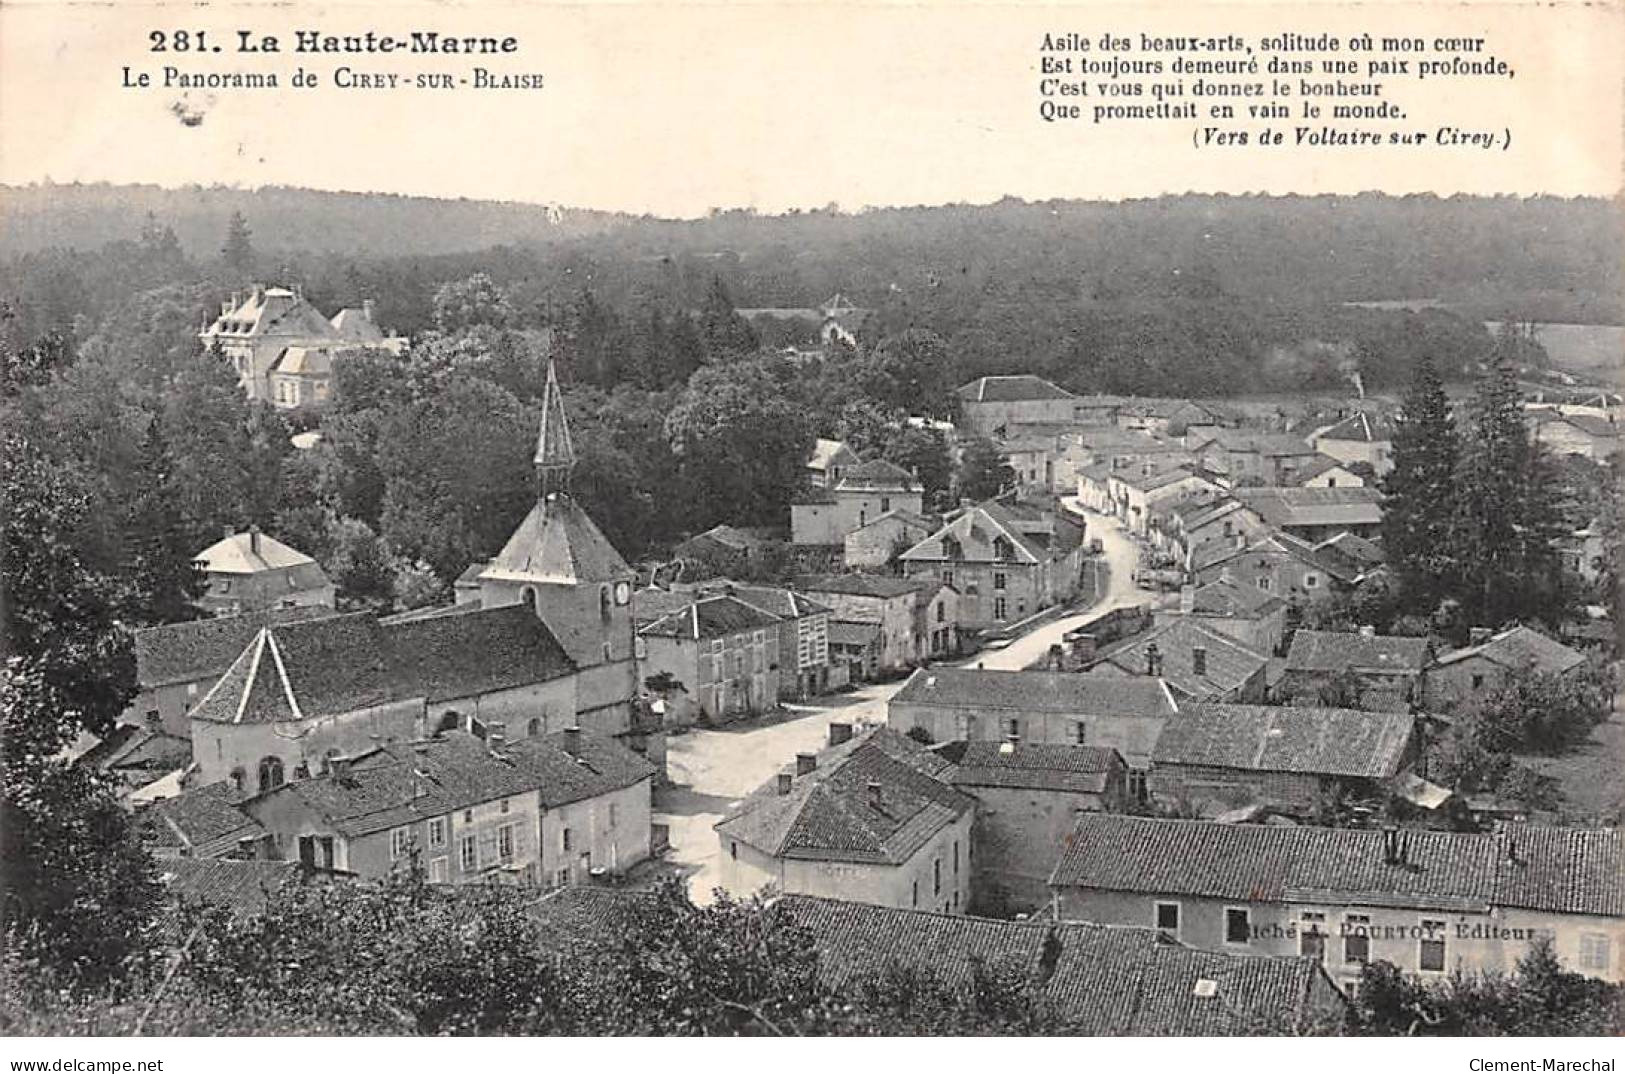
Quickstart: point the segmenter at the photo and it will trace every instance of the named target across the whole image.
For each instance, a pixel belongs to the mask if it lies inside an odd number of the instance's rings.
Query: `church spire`
[[[569,492],[570,479],[575,463],[575,458],[560,388],[557,380],[554,362],[549,358],[541,422],[534,461],[539,481],[539,494],[544,499],[553,492]]]

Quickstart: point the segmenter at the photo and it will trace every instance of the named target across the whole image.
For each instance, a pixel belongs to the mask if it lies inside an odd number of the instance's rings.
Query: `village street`
[[[886,721],[887,703],[905,679],[867,685],[851,693],[821,698],[807,704],[790,704],[770,716],[717,729],[691,731],[668,739],[668,771],[674,787],[656,794],[654,820],[670,827],[668,864],[687,876],[692,898],[707,903],[720,880],[719,845],[712,828],[740,798],[768,781],[799,752],[816,752],[826,744],[830,722],[873,724]],[[1134,586],[1133,577],[1139,550],[1117,521],[1068,504],[1088,517],[1087,539],[1100,538],[1108,573],[1106,592],[1088,610],[1054,620],[998,649],[977,654],[963,663],[993,669],[1019,670],[1039,659],[1066,633],[1100,612],[1147,599],[1150,595]]]

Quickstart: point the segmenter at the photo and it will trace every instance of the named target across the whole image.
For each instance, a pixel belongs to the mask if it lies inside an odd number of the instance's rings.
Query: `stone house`
[[[1209,629],[1229,636],[1258,653],[1269,655],[1277,651],[1284,637],[1287,605],[1281,598],[1252,586],[1245,586],[1228,579],[1220,579],[1201,586],[1188,586],[1183,589],[1178,614],[1193,617]]]
[[[1431,659],[1431,643],[1425,638],[1384,636],[1361,632],[1330,632],[1299,628],[1294,634],[1282,679],[1276,688],[1280,697],[1298,704],[1334,704],[1370,710],[1408,712],[1421,701],[1421,676]]]
[[[982,437],[996,437],[1011,425],[1072,422],[1074,418],[1077,397],[1042,378],[1028,374],[1000,376],[984,376],[957,389],[964,427]]]
[[[1070,601],[1079,591],[1084,558],[1083,527],[1055,513],[999,501],[991,501],[962,510],[933,535],[910,548],[899,557],[905,575],[912,579],[931,578],[954,586],[960,594],[961,625],[969,630],[987,630],[1018,622],[1054,604]]]
[[[724,594],[712,596],[689,596],[682,607],[639,628],[640,666],[646,678],[667,673],[684,687],[678,698],[668,700],[668,712],[683,722],[699,718],[715,721],[742,715],[763,713],[776,705],[780,696],[780,618],[737,597]]]
[[[1308,441],[1315,450],[1344,464],[1363,463],[1371,467],[1379,478],[1393,469],[1392,455],[1393,423],[1380,415],[1357,411],[1342,420],[1317,430],[1310,435]]]
[[[1130,532],[1144,537],[1152,529],[1152,518],[1178,504],[1212,501],[1224,491],[1210,479],[1183,466],[1160,470],[1148,463],[1137,470],[1111,472],[1107,480],[1107,495],[1115,515],[1125,523]]]
[[[972,835],[975,863],[973,886],[976,906],[1031,913],[1042,908],[1048,900],[1047,880],[1080,813],[1117,810],[1127,799],[1127,766],[1115,749],[1075,745],[976,741],[951,743],[939,752],[955,766],[943,777],[954,787],[974,797],[978,802]]]
[[[889,569],[901,553],[928,536],[938,528],[938,523],[918,513],[895,509],[876,518],[846,535],[844,539],[844,564],[848,570],[864,570],[877,571]]]
[[[843,441],[820,438],[815,440],[813,449],[806,466],[812,487],[828,490],[836,487],[847,470],[860,464],[859,456]]]
[[[937,667],[917,670],[888,703],[888,727],[905,734],[917,728],[934,742],[975,741],[1085,745],[1116,749],[1129,766],[1128,781],[1131,795],[1142,796],[1154,746],[1166,722],[1177,717],[1180,707],[1168,687],[1158,679],[1099,676],[1061,672],[1013,671]]]
[[[1565,969],[1610,981],[1625,980],[1625,846],[1620,832],[1514,826],[1494,834],[1290,827],[1084,814],[1050,882],[1059,919],[1157,928],[1179,942],[1198,949],[1257,955],[1301,954],[1320,962],[1343,990],[1353,990],[1366,963],[1381,959],[1422,980],[1443,980],[1456,971],[1510,972],[1538,937],[1549,936]]]
[[[883,727],[833,747],[823,755],[798,754],[795,770],[781,772],[772,783],[750,796],[717,825],[724,888],[742,897],[767,888],[780,893],[841,898],[907,909],[926,909],[950,915],[967,912],[971,897],[974,799],[937,778],[948,764],[897,733]]]
[[[809,576],[798,580],[796,588],[832,610],[831,620],[849,623],[873,623],[879,627],[875,673],[883,674],[905,670],[923,659],[915,621],[918,595],[929,583],[919,579],[854,573],[845,575]]]
[[[1206,468],[1227,476],[1234,485],[1288,486],[1294,483],[1294,476],[1301,469],[1311,464],[1317,452],[1304,441],[1291,435],[1216,427],[1189,430],[1184,444]]]
[[[370,299],[363,307],[342,309],[330,322],[294,289],[256,287],[246,293],[236,293],[222,305],[220,317],[200,331],[199,338],[205,348],[218,346],[226,359],[231,362],[249,399],[287,408],[326,402],[333,354],[341,350],[382,349],[397,353],[407,344],[403,338],[387,337],[375,326]]]
[[[1269,527],[1256,512],[1227,493],[1210,497],[1198,497],[1166,505],[1152,520],[1153,533],[1162,535],[1162,542],[1187,571],[1195,571],[1204,563],[1223,558],[1269,532]]]
[[[1477,631],[1469,646],[1439,655],[1425,671],[1423,691],[1428,712],[1448,712],[1500,689],[1510,677],[1532,671],[1550,674],[1571,674],[1585,667],[1585,655],[1520,624],[1496,633]]]
[[[962,647],[959,619],[959,594],[955,587],[944,582],[928,583],[916,591],[915,604],[915,631],[920,661],[935,660],[958,655]]]
[[[1382,495],[1377,489],[1368,487],[1304,488],[1283,487],[1279,488],[1237,489],[1234,495],[1273,528],[1311,542],[1320,542],[1345,532],[1367,539],[1380,537],[1382,522]]]
[[[863,528],[873,521],[894,510],[918,516],[923,509],[923,486],[905,469],[885,460],[875,460],[846,467],[837,483],[830,487],[815,487],[805,491],[791,505],[791,534],[794,545],[843,546],[848,535]]]
[[[1363,487],[1368,483],[1364,478],[1350,470],[1340,461],[1327,455],[1318,455],[1293,474],[1293,486],[1303,488],[1340,488]]]
[[[1361,797],[1379,794],[1413,766],[1420,750],[1413,717],[1405,713],[1375,713],[1339,708],[1194,703],[1181,706],[1180,718],[1166,725],[1155,747],[1149,782],[1152,793],[1165,801],[1185,801],[1213,815],[1244,805],[1263,804],[1301,814],[1311,813],[1320,795],[1343,789]]]
[[[685,579],[718,576],[732,577],[747,573],[762,562],[767,542],[754,532],[721,524],[681,542],[672,550],[672,559],[683,562]]]
[[[204,611],[214,615],[230,615],[315,606],[331,609],[335,606],[336,589],[315,560],[251,526],[247,532],[230,534],[193,557],[207,585],[196,603]]]
[[[724,594],[733,596],[775,617],[779,622],[779,648],[776,660],[779,682],[778,698],[799,700],[827,692],[829,688],[830,659],[828,638],[831,609],[792,589],[770,586],[742,585],[724,581],[701,584],[699,591],[708,595]]]
[[[193,858],[254,857],[259,851],[267,834],[266,829],[238,806],[239,794],[229,783],[218,782],[197,787],[175,796],[155,801],[136,812],[135,830],[145,848],[157,859]]]
[[[1198,586],[1226,580],[1276,596],[1288,603],[1310,603],[1324,599],[1357,583],[1360,575],[1351,575],[1340,562],[1320,554],[1316,546],[1289,534],[1274,533],[1252,541],[1243,548],[1227,552],[1216,548],[1219,554],[1205,562],[1199,559],[1192,564]]]
[[[871,681],[879,675],[882,627],[880,622],[840,620],[832,619],[829,625],[829,641],[832,685]]]
[[[1557,455],[1575,455],[1598,461],[1605,461],[1619,452],[1621,437],[1618,424],[1610,417],[1572,413],[1555,413],[1537,418],[1534,437]]]

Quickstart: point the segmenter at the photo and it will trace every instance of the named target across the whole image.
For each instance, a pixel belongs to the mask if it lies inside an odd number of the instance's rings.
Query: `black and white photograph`
[[[0,3],[0,843],[0,1050],[12,1071],[136,1073],[516,1062],[673,1065],[841,1061],[823,1052],[561,1051],[280,1051],[295,1037],[658,1038],[1008,1038],[1000,1053],[920,1041],[948,1069],[1064,1059],[1047,1038],[1163,1038],[1100,1046],[1088,1061],[1175,1070],[1219,1060],[1256,1069],[1360,1070],[1429,1055],[1440,1072],[1614,1071],[1625,1028],[1625,731],[1620,670],[1625,365],[1625,6],[1610,3],[964,4],[70,3]],[[1375,1052],[1369,1038],[1457,1038],[1445,1052]],[[1233,1051],[1168,1038],[1298,1038]]]

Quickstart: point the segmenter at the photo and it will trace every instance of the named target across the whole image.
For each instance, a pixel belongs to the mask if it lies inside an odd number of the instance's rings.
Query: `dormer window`
[[[945,559],[958,561],[963,559],[963,551],[961,543],[957,538],[949,537],[943,539],[943,554]]]
[[[1001,536],[995,538],[993,542],[993,555],[996,560],[1006,560],[1012,558],[1012,546],[1008,539]]]

